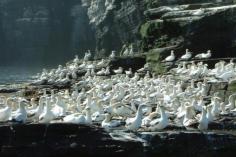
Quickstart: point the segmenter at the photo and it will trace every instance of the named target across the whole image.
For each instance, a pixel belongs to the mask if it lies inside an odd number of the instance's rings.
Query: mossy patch
[[[150,63],[151,70],[155,73],[158,74],[162,74],[166,72],[166,68],[165,67],[161,62],[160,53],[156,52],[152,50],[150,50],[146,55],[146,62]]]
[[[151,20],[153,21],[149,21],[143,24],[140,29],[140,33],[142,38],[146,38],[155,34],[155,35],[160,34],[160,32],[163,26],[163,21],[161,20]]]
[[[232,92],[236,92],[236,82],[234,82],[228,85],[228,90]]]

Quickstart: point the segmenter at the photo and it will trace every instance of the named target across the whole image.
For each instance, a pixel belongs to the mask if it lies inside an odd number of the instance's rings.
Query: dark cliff
[[[118,55],[121,48],[124,44],[129,44],[133,43],[137,51],[139,47],[141,39],[139,32],[140,27],[144,20],[144,16],[143,13],[145,9],[144,2],[143,0],[98,0],[94,1],[85,6],[88,8],[88,14],[92,27],[95,28],[96,36],[95,34],[96,40],[97,56],[102,56],[105,54],[110,54],[111,50],[116,50]]]
[[[88,49],[94,49],[95,46],[94,33],[89,26],[89,20],[88,20],[86,8],[82,7],[80,0],[23,0],[2,0],[0,3],[0,51],[1,55],[0,60],[0,64],[6,64],[11,60],[18,64],[20,63],[29,62],[36,64],[43,64],[40,62],[53,64],[63,62],[72,57],[75,53],[82,52]]]
[[[205,51],[208,49],[213,49],[213,57],[235,56],[235,43],[236,25],[234,0],[135,0],[43,0],[1,0],[0,5],[0,65],[7,65],[12,60],[16,63],[22,63],[45,64],[57,64],[62,63],[71,58],[76,54],[82,56],[87,49],[91,49],[95,56],[100,57],[110,54],[111,50],[116,50],[118,54],[124,44],[129,44],[133,43],[136,52],[146,52],[153,50],[160,52],[158,48],[167,53],[163,53],[162,58],[169,54],[169,48],[176,50],[181,55],[186,47],[196,53]]]
[[[136,47],[138,47],[140,40],[139,30],[144,18],[143,13],[144,9],[143,0],[125,0],[121,1],[117,0],[113,0],[109,1],[103,0],[92,1],[88,0],[32,0],[4,0],[0,2],[0,51],[1,55],[0,60],[0,64],[5,65],[11,60],[18,64],[26,63],[25,61],[37,64],[57,64],[62,63],[71,58],[73,55],[78,54],[82,56],[87,49],[91,49],[94,53],[96,49],[96,56],[104,56],[104,54],[110,54],[111,50],[119,51],[124,43],[136,43]]]

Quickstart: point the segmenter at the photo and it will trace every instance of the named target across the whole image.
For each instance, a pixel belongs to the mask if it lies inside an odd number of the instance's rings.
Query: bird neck
[[[167,117],[163,108],[160,108],[161,115],[161,119],[167,119]]]
[[[20,111],[26,111],[25,107],[23,102],[20,102],[19,107]]]
[[[141,120],[142,116],[142,106],[139,106],[139,107],[136,113],[136,119],[139,119],[140,118]]]
[[[90,110],[87,110],[86,113],[86,119],[89,124],[92,120],[91,118],[91,114]]]
[[[207,120],[206,119],[206,112],[203,108],[202,114],[200,120],[201,121]]]

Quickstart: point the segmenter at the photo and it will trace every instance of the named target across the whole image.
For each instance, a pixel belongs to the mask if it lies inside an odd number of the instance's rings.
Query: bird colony
[[[43,90],[41,95],[37,98],[33,98],[29,101],[22,97],[1,97],[1,103],[3,107],[0,110],[0,122],[13,121],[19,123],[25,123],[30,119],[36,123],[69,123],[91,125],[98,125],[108,130],[121,128],[125,130],[134,131],[138,131],[142,130],[149,131],[157,131],[162,130],[171,126],[179,126],[187,129],[192,128],[202,130],[207,130],[210,123],[218,120],[221,115],[236,115],[235,101],[236,93],[232,93],[228,98],[224,99],[217,92],[209,95],[209,84],[213,83],[234,81],[236,77],[236,68],[233,59],[229,62],[220,61],[216,63],[214,68],[209,69],[207,64],[200,61],[196,62],[192,60],[193,58],[204,59],[210,58],[211,54],[210,50],[205,53],[199,54],[193,57],[191,52],[187,49],[185,53],[180,57],[176,67],[169,70],[166,74],[156,76],[150,73],[150,66],[147,62],[143,68],[133,71],[131,66],[126,72],[121,66],[117,69],[112,69],[113,76],[105,59],[94,61],[90,61],[91,57],[91,52],[85,53],[84,59],[79,59],[77,55],[75,59],[64,67],[60,65],[57,69],[53,69],[49,71],[45,70],[38,76],[36,82],[61,83],[72,83],[73,88],[69,90],[49,91]],[[173,62],[177,60],[173,50],[170,55],[162,62]],[[78,76],[77,71],[85,68],[86,72],[83,77]],[[107,60],[114,60],[116,56],[113,51]]]

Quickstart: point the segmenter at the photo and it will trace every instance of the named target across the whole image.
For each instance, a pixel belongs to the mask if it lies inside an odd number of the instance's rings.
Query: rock
[[[213,156],[232,155],[236,142],[234,141],[235,137],[236,136],[224,134],[220,134],[209,132],[210,133],[189,132],[165,132],[161,133],[158,133],[150,135],[146,134],[142,135],[149,139],[149,147],[147,147],[147,155],[150,156],[184,156]]]
[[[69,157],[78,156],[96,156],[100,155],[105,156],[135,156],[139,157],[148,156],[182,156],[214,156],[231,155],[235,153],[236,137],[228,132],[209,132],[187,131],[174,131],[176,130],[161,132],[144,132],[136,133],[117,131],[109,133],[98,127],[72,124],[51,124],[47,125],[43,124],[8,125],[0,125],[0,145],[1,151],[0,153],[1,157],[12,156],[22,156],[26,157],[34,155],[35,157],[42,156],[50,157],[53,156],[62,157],[71,156]]]
[[[121,67],[125,70],[129,70],[127,69],[132,68],[132,71],[135,71],[143,67],[146,62],[146,60],[144,56],[138,56],[134,57],[121,57],[117,58],[114,60],[110,61],[109,66],[111,67],[111,71],[113,75],[114,74],[112,70],[117,69],[120,67]]]
[[[5,88],[7,89],[3,88],[1,90],[0,88],[0,93],[14,93],[18,91],[20,90],[18,89],[13,89]]]
[[[114,0],[109,1],[103,0],[96,0],[98,1],[93,1],[88,6],[88,16],[92,25],[95,29],[96,47],[97,51],[96,55],[99,57],[103,57],[105,55],[109,55],[112,50],[116,50],[118,52],[121,48],[123,44],[128,43],[134,43],[137,48],[139,44],[138,38],[140,40],[138,30],[144,18],[143,13],[144,9],[144,5],[143,1],[137,0],[124,0],[126,1]],[[110,2],[110,5],[105,5],[106,2]]]
[[[226,5],[223,3],[200,3],[198,4],[191,4],[172,6],[162,6],[157,8],[153,8],[146,11],[145,14],[149,20],[144,24],[142,26],[140,30],[142,37],[142,47],[143,51],[148,51],[152,49],[159,48],[163,48],[173,46],[177,57],[178,57],[185,53],[186,48],[190,49],[194,55],[198,53],[206,52],[206,50],[211,49],[213,53],[213,58],[223,57],[227,56],[232,57],[236,57],[234,52],[236,49],[235,44],[236,38],[231,35],[236,33],[235,25],[236,23],[235,15],[236,5]],[[165,58],[171,52],[163,52],[162,58]]]
[[[27,125],[0,126],[0,131],[1,135],[0,140],[0,146],[1,150],[0,157],[13,156],[19,157],[20,156],[28,157],[32,156],[33,153],[35,157],[46,156],[44,157],[49,157],[53,156],[62,157],[71,156],[69,157],[80,156],[122,156],[128,155],[143,156],[142,144],[134,141],[126,141],[126,142],[114,140],[105,132],[101,128],[70,124],[52,124],[48,125],[42,124],[31,124]]]

